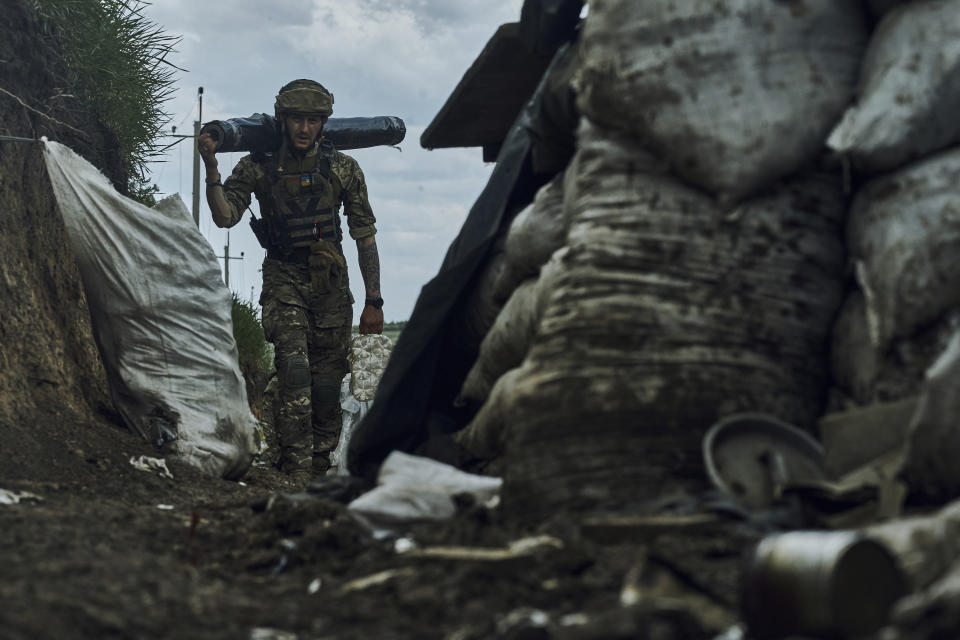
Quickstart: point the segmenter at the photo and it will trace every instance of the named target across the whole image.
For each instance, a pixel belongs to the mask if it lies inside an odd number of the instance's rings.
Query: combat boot
[[[289,475],[294,482],[300,486],[306,487],[312,476],[312,467],[311,452],[309,448],[305,447],[285,447],[282,453],[279,466],[281,471]]]
[[[312,473],[313,477],[322,477],[326,475],[331,466],[328,452],[313,452],[312,459]]]

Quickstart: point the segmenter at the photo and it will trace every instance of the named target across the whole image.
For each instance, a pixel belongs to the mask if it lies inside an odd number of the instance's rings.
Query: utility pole
[[[200,224],[200,215],[199,211],[200,195],[200,156],[196,140],[199,138],[202,118],[202,105],[203,87],[198,87],[198,94],[199,105],[198,120],[194,121],[193,168],[193,192],[192,211],[195,222],[199,229]]]
[[[229,273],[229,260],[233,259],[242,260],[245,252],[241,252],[239,257],[230,257],[230,237],[228,231],[227,236],[227,243],[224,247],[224,255],[222,256],[224,260],[224,282],[228,289],[230,288]]]

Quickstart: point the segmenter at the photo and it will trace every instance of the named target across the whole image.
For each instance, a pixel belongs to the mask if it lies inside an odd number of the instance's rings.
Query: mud
[[[403,533],[420,548],[441,545],[499,548],[526,535],[548,533],[561,541],[522,557],[494,561],[457,558],[436,559],[398,552],[394,541],[378,541],[338,503],[299,495],[288,479],[261,459],[240,483],[215,479],[172,463],[173,480],[134,469],[129,458],[157,453],[123,427],[114,409],[90,326],[88,307],[64,229],[47,184],[39,145],[0,141],[0,489],[33,494],[38,498],[0,506],[0,636],[5,640],[56,638],[203,638],[207,639],[424,638],[707,638],[733,622],[741,554],[753,539],[735,527],[722,526],[690,533],[627,533],[601,542],[584,533],[585,511],[555,511],[549,521],[517,526],[495,511],[464,503],[456,519],[440,524],[420,524]],[[0,135],[49,136],[75,149],[121,186],[126,179],[116,162],[115,141],[70,85],[56,39],[36,17],[29,0],[5,0],[0,35],[0,108]]]

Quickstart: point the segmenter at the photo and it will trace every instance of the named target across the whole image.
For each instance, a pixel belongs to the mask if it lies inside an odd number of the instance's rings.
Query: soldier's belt
[[[267,258],[284,262],[307,265],[309,260],[310,252],[310,248],[307,247],[303,248],[295,248],[288,254],[284,254],[278,250],[274,249],[268,249],[267,254]]]

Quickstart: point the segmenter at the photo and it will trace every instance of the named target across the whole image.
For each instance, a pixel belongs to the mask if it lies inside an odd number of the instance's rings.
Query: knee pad
[[[320,407],[338,407],[340,400],[340,381],[335,379],[334,376],[319,374],[314,382],[312,390],[312,400],[315,406]]]
[[[288,358],[285,363],[284,372],[284,381],[288,388],[295,389],[309,387],[311,383],[311,375],[309,366],[309,362],[306,355],[297,354]]]

